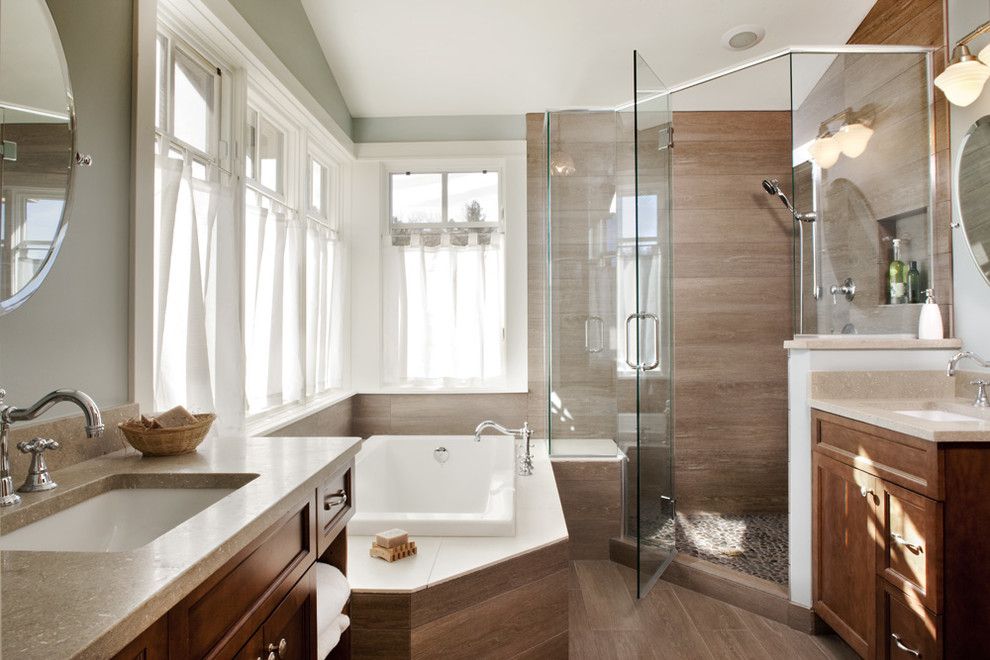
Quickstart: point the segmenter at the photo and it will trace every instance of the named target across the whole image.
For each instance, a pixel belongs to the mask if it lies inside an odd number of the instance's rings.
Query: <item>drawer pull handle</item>
[[[287,650],[287,641],[285,638],[281,638],[277,645],[271,642],[268,646],[268,650],[270,651],[269,660],[273,660],[276,650],[279,658],[284,658]]]
[[[917,658],[922,658],[920,651],[911,648],[903,643],[900,636],[896,633],[892,633],[891,636],[895,644],[898,649]]]
[[[324,502],[324,510],[328,511],[336,507],[346,504],[347,500],[347,495],[344,489],[341,489],[334,493],[326,495]]]
[[[892,532],[890,536],[893,542],[897,545],[903,547],[912,553],[917,555],[923,553],[923,549],[922,545],[909,543],[905,538],[896,532]]]
[[[861,486],[860,491],[861,495],[865,498],[869,497],[873,495],[874,495],[874,490],[870,489],[865,486]]]

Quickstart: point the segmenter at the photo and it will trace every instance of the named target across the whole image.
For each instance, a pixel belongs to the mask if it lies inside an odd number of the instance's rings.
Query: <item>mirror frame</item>
[[[986,114],[975,120],[969,127],[960,142],[958,152],[955,161],[952,176],[952,195],[958,212],[959,222],[958,226],[953,223],[953,228],[957,228],[962,230],[965,244],[974,266],[986,283],[990,286],[990,276],[977,261],[966,223],[966,218],[962,206],[962,199],[960,193],[960,181],[962,170],[962,161],[967,143],[978,128],[985,127],[990,128],[990,114]]]
[[[22,305],[37,292],[50,272],[60,251],[67,232],[69,217],[73,202],[75,173],[78,166],[77,159],[77,123],[74,98],[63,44],[46,0],[33,0],[44,8],[44,15],[61,67],[65,90],[70,138],[70,158],[66,186],[66,194],[60,221],[47,256],[41,267],[24,286],[8,298],[0,300],[0,316],[10,313]]]

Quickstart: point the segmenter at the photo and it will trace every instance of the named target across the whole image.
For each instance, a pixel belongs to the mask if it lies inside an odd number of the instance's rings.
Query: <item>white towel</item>
[[[341,613],[350,595],[350,587],[346,577],[335,567],[328,564],[317,562],[316,567],[317,597],[317,611],[318,631]]]
[[[329,622],[325,628],[319,630],[317,639],[318,655],[319,660],[325,660],[332,650],[339,642],[342,634],[349,626],[350,621],[348,616],[344,614],[339,614],[334,619]]]

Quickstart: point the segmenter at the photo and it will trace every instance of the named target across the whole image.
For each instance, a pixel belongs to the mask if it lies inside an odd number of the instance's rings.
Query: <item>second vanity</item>
[[[316,657],[315,561],[320,560],[342,568],[346,566],[345,525],[352,512],[352,464],[360,442],[355,438],[209,438],[196,453],[175,457],[147,459],[132,451],[117,452],[58,471],[59,489],[26,497],[20,505],[0,510],[0,541],[18,549],[0,551],[0,628],[3,658],[107,657],[132,658],[238,657],[251,658],[307,658]],[[108,522],[102,534],[108,545],[97,548],[83,530],[51,538],[52,549],[31,549],[31,544],[45,544],[46,530],[36,523],[85,500],[102,502],[89,514],[99,526],[99,507],[110,517],[120,505],[144,510],[152,528],[161,516],[184,516],[178,504],[163,500],[171,493],[185,493],[198,512],[149,541],[141,541],[141,534],[156,535],[136,525],[132,514],[124,526]],[[151,493],[161,493],[163,501],[157,502]]]
[[[990,593],[974,585],[990,585],[990,564],[986,560],[990,540],[990,410],[973,408],[971,398],[936,401],[812,399],[813,507],[813,610],[864,658],[948,658],[981,657],[985,652],[985,624],[990,618]]]

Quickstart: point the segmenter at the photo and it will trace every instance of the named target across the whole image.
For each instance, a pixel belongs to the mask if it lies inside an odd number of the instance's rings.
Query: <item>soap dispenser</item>
[[[932,289],[925,289],[925,302],[922,306],[919,320],[918,335],[919,339],[940,339],[944,338],[942,319],[939,307],[935,302]]]

